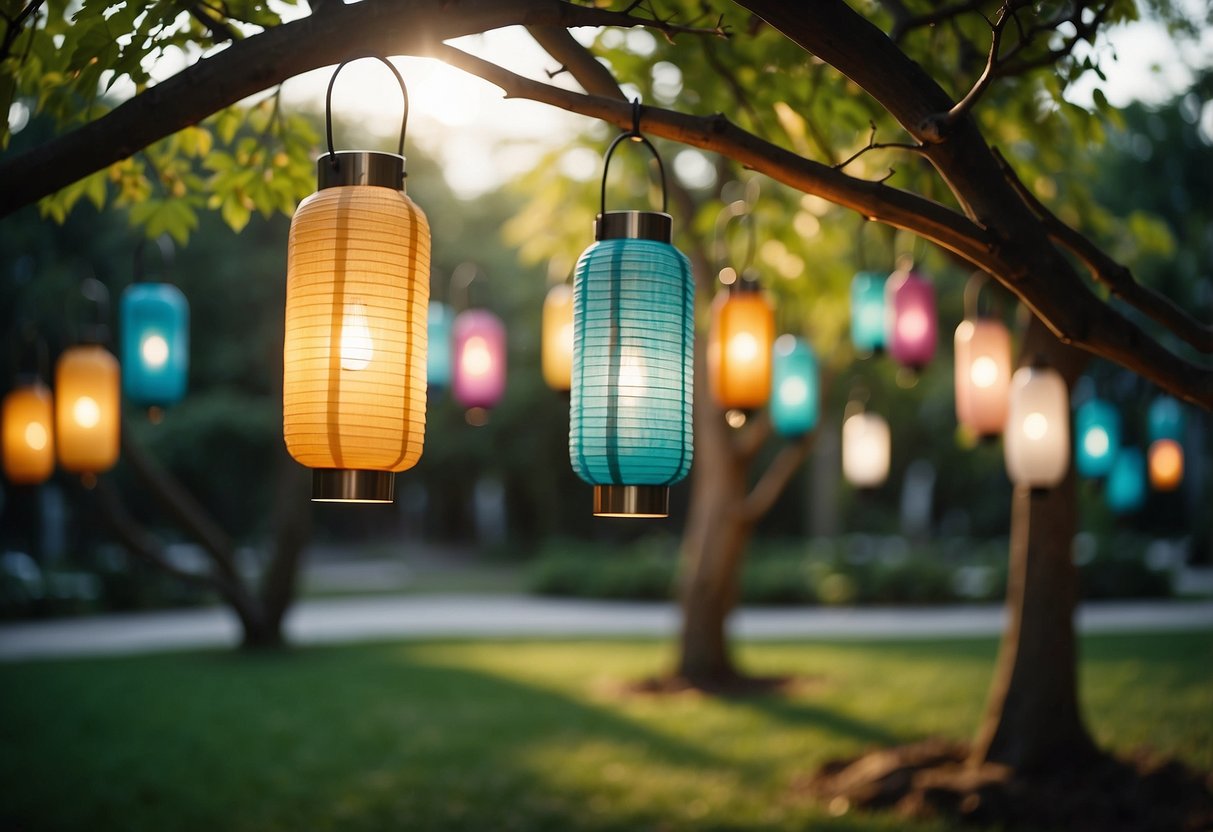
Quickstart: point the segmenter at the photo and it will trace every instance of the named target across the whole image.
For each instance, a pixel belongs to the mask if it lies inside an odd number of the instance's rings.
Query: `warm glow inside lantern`
[[[1159,439],[1150,444],[1148,455],[1148,467],[1150,484],[1157,491],[1175,491],[1182,482],[1184,470],[1184,458],[1182,446],[1173,439]]]
[[[915,369],[920,369],[929,363],[935,352],[937,337],[937,322],[934,292],[931,282],[918,273],[908,270],[899,270],[890,275],[885,285],[886,341],[891,357],[900,364]]]
[[[11,483],[25,485],[39,484],[49,478],[54,471],[55,455],[53,428],[53,404],[50,390],[39,381],[25,381],[7,394],[0,409],[0,434],[2,438],[2,457],[5,476]]]
[[[570,390],[571,384],[574,337],[573,288],[564,282],[551,287],[545,298],[542,313],[541,342],[541,356],[542,372],[545,382],[551,389],[562,392]]]
[[[690,470],[693,451],[692,417],[694,289],[689,261],[671,244],[672,220],[669,213],[648,211],[605,211],[605,172],[603,205],[595,223],[595,242],[581,255],[574,273],[574,354],[570,415],[570,458],[574,470],[582,480],[594,486],[594,514],[601,516],[662,517],[668,514],[669,486],[682,480]],[[635,131],[618,136],[607,151],[604,167],[608,167],[612,153],[625,137],[639,141],[661,162],[652,146]]]
[[[1070,424],[1067,386],[1058,372],[1047,367],[1021,367],[1012,376],[1008,416],[1004,437],[1004,456],[1009,477],[1014,484],[1040,488],[1053,488],[1062,481],[1068,469],[1070,450]]]
[[[431,233],[425,215],[405,194],[403,154],[333,150],[330,101],[326,101],[330,151],[317,159],[318,191],[301,202],[292,220],[289,237],[284,360],[284,437],[290,455],[313,470],[313,501],[392,502],[395,473],[414,466],[422,452],[425,429],[427,338]]]
[[[993,436],[1002,432],[1007,416],[1011,370],[1011,341],[1009,332],[1003,322],[990,318],[978,318],[961,322],[956,329],[954,343],[954,375],[957,422],[977,436]]]
[[[860,354],[881,351],[885,345],[885,287],[886,279],[884,275],[875,272],[861,271],[853,277],[850,289],[850,323],[852,344]]]
[[[55,439],[59,463],[68,471],[84,474],[97,474],[106,471],[118,461],[120,442],[120,373],[118,360],[100,344],[85,344],[68,348],[60,356],[55,369]]]
[[[129,401],[142,406],[163,407],[179,402],[186,393],[189,358],[189,313],[187,299],[177,287],[166,283],[137,283],[124,290],[120,303],[120,350],[123,393]]]
[[[770,303],[761,293],[755,281],[737,280],[727,289],[718,293],[712,305],[707,351],[710,391],[717,404],[726,409],[756,409],[767,404],[771,393],[772,344],[774,339],[774,311]]]
[[[814,354],[807,341],[785,333],[776,340],[773,349],[772,383],[769,413],[773,428],[781,437],[792,438],[802,436],[815,428],[819,417],[820,399],[818,365]]]
[[[446,389],[450,386],[452,375],[452,364],[451,349],[453,313],[449,306],[437,301],[431,301],[428,306],[427,351],[427,384],[429,389],[437,391]]]
[[[891,434],[888,422],[879,414],[867,411],[861,411],[848,416],[843,423],[842,434],[842,462],[844,478],[852,485],[859,488],[875,488],[883,484],[888,476],[891,454]]]
[[[495,314],[483,309],[471,309],[460,313],[454,320],[452,340],[453,366],[452,395],[457,403],[466,408],[493,408],[504,395],[506,380],[506,337],[504,324]]]
[[[1075,451],[1076,469],[1079,475],[1092,478],[1106,476],[1111,469],[1121,442],[1121,423],[1119,413],[1110,403],[1097,398],[1091,398],[1078,407],[1075,414]]]
[[[1146,470],[1145,461],[1141,452],[1137,447],[1127,446],[1118,449],[1106,481],[1104,491],[1105,501],[1111,511],[1117,514],[1125,514],[1137,511],[1144,505],[1146,497]]]

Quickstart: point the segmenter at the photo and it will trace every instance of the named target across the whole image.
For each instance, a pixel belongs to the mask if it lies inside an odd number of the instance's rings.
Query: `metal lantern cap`
[[[394,499],[394,488],[395,476],[393,472],[376,470],[319,468],[313,470],[312,501],[319,502],[392,503]]]
[[[669,515],[669,488],[664,486],[601,485],[595,485],[593,491],[593,515],[598,516],[610,517],[663,518]]]
[[[604,212],[598,214],[595,221],[595,237],[597,241],[616,239],[635,239],[671,243],[672,239],[672,217],[668,213],[652,211],[630,210]]]
[[[397,154],[373,151],[334,151],[320,156],[317,160],[317,190],[335,187],[357,185],[389,188],[398,191],[404,190],[405,158]]]

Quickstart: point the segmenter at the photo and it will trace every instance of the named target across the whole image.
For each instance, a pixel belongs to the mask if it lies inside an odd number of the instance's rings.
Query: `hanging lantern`
[[[978,436],[991,436],[1001,433],[1006,422],[1011,371],[1011,344],[1010,333],[1002,322],[990,317],[962,321],[956,329],[954,344],[956,409],[958,422]]]
[[[506,377],[506,338],[504,325],[496,315],[484,309],[470,309],[460,313],[455,319],[453,327],[453,370],[452,393],[455,401],[465,408],[493,408],[504,396]]]
[[[122,381],[123,393],[130,402],[146,407],[164,407],[180,401],[186,393],[189,357],[188,301],[176,286],[165,283],[140,283],[128,287],[123,293],[120,302]]]
[[[542,374],[546,384],[553,390],[561,392],[570,391],[571,384],[574,338],[573,288],[566,283],[559,283],[552,286],[546,295],[542,310],[541,349]]]
[[[858,488],[877,488],[885,482],[889,473],[891,454],[891,432],[888,422],[879,414],[867,410],[851,413],[844,421],[842,429],[842,462],[844,478],[852,485]]]
[[[928,364],[935,352],[937,336],[937,327],[934,291],[931,282],[917,273],[907,269],[897,271],[890,275],[885,285],[886,341],[891,357],[900,364],[918,370]]]
[[[91,343],[68,348],[60,356],[55,369],[55,437],[59,464],[68,471],[89,475],[101,473],[109,469],[118,461],[120,442],[120,373],[118,360],[101,344]]]
[[[1068,388],[1059,373],[1048,367],[1022,367],[1014,373],[1011,382],[1009,409],[1005,433],[1004,456],[1009,477],[1014,484],[1040,488],[1053,488],[1062,481],[1067,471],[1070,451]]]
[[[1075,453],[1076,469],[1079,475],[1092,478],[1106,476],[1111,469],[1121,442],[1121,423],[1119,413],[1110,403],[1097,398],[1091,398],[1078,407],[1075,414],[1075,432],[1076,442]]]
[[[1183,409],[1178,400],[1169,396],[1157,396],[1151,403],[1148,409],[1147,419],[1149,440],[1153,442],[1163,439],[1168,439],[1182,443],[1185,424]]]
[[[1182,482],[1184,470],[1184,458],[1182,446],[1176,441],[1169,439],[1160,439],[1150,444],[1148,455],[1148,467],[1150,484],[1155,490],[1167,492],[1177,490]]]
[[[786,438],[796,438],[813,430],[818,423],[820,403],[819,376],[817,361],[811,348],[805,340],[785,333],[776,340],[773,348],[772,371],[772,386],[769,412],[773,428],[777,434]]]
[[[668,516],[668,488],[689,473],[693,451],[692,414],[694,291],[689,261],[671,244],[672,220],[666,209],[665,178],[659,155],[638,130],[639,102],[632,132],[618,135],[605,154],[601,209],[595,224],[595,242],[581,255],[574,274],[575,340],[570,416],[570,454],[572,466],[581,479],[594,486],[594,514],[601,516],[660,517]],[[662,186],[662,211],[605,211],[605,182],[612,154],[625,137],[641,143],[657,160]]]
[[[762,407],[770,400],[772,348],[774,337],[774,310],[760,291],[756,280],[737,279],[726,289],[718,293],[712,304],[707,352],[709,375],[709,388],[715,401],[721,408],[747,410]]]
[[[30,485],[41,484],[53,474],[55,458],[53,428],[53,404],[50,390],[35,378],[23,381],[5,396],[0,411],[0,433],[2,437],[2,457],[5,476],[13,484]]]
[[[400,84],[405,104],[398,154],[333,150],[331,102],[332,86],[345,63],[338,65],[326,93],[326,122],[329,152],[318,159],[318,191],[301,202],[290,225],[284,355],[284,438],[289,452],[300,463],[313,469],[313,501],[392,502],[395,473],[413,466],[421,455],[425,430],[427,310],[429,293],[430,235],[425,214],[405,195],[403,145],[408,112],[407,92],[398,71],[384,59]]]
[[[427,322],[427,385],[430,390],[440,391],[450,387],[452,375],[452,365],[451,348],[453,313],[447,305],[437,301],[431,301],[428,307]]]
[[[1104,493],[1106,503],[1111,511],[1117,514],[1125,514],[1137,511],[1144,505],[1146,496],[1146,473],[1145,462],[1141,452],[1137,447],[1125,446],[1117,450],[1105,484]]]
[[[876,272],[862,271],[854,275],[850,288],[850,318],[851,338],[856,351],[862,354],[878,352],[884,349],[886,320],[885,303],[885,276]]]

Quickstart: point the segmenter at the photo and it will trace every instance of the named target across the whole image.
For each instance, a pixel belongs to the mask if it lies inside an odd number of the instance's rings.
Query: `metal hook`
[[[642,138],[640,129],[642,105],[639,98],[632,99],[632,122],[631,135],[636,139]]]
[[[330,80],[326,91],[325,106],[325,114],[327,145],[332,166],[336,169],[338,165],[334,147],[331,108],[332,92],[338,75],[342,69],[350,63],[361,58],[355,58],[339,63]],[[403,156],[404,143],[409,113],[409,100],[407,88],[401,73],[392,63],[382,56],[371,55],[361,57],[376,59],[388,67],[400,85],[403,99],[403,113],[397,155]]]
[[[175,247],[167,234],[162,234],[154,239],[161,260],[162,272],[168,273],[174,264]],[[147,238],[143,236],[135,247],[132,283],[139,283],[145,280],[144,254]],[[168,282],[167,275],[162,278],[162,282]]]

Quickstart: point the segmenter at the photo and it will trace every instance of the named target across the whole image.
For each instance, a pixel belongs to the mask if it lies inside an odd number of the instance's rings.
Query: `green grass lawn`
[[[874,815],[832,817],[795,788],[796,781],[826,759],[935,734],[966,739],[976,726],[996,652],[993,640],[750,644],[739,650],[744,667],[756,673],[794,673],[809,680],[788,696],[724,702],[692,695],[659,698],[618,696],[618,683],[651,674],[669,660],[669,645],[656,642],[429,642],[304,649],[273,657],[207,653],[0,665],[0,829],[179,830],[527,830],[931,830],[945,827]],[[1147,746],[1213,770],[1213,638],[1203,634],[1098,637],[1083,640],[1082,690],[1088,720],[1100,744],[1124,751]]]

